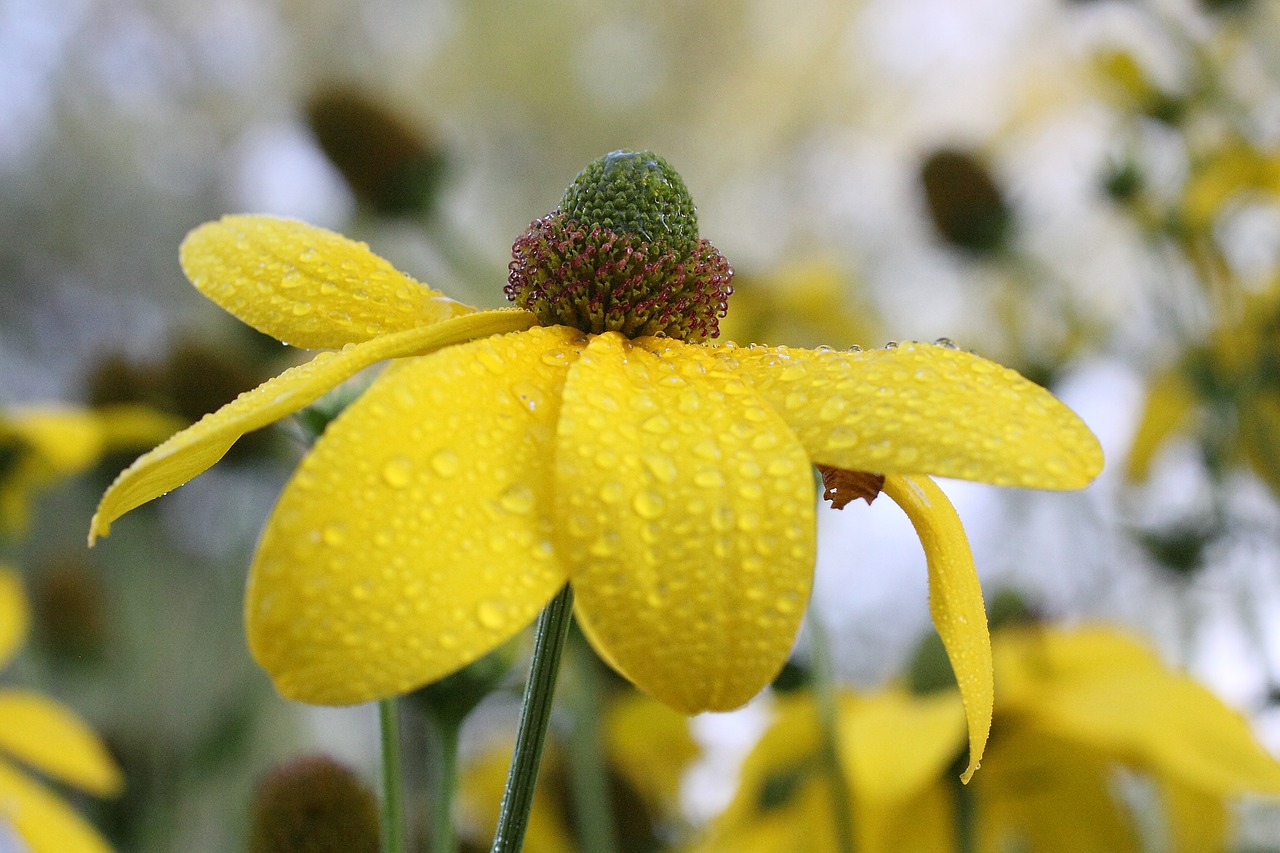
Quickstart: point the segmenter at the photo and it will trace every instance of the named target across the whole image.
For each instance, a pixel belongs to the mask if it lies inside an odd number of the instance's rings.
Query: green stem
[[[955,816],[956,850],[960,853],[973,853],[976,849],[976,818],[974,797],[968,786],[959,780],[960,773],[963,769],[963,765],[959,765],[947,774],[952,791]]]
[[[572,639],[569,648],[573,664],[574,688],[571,697],[573,720],[570,736],[569,766],[571,787],[577,820],[576,825],[580,849],[600,853],[617,853],[618,845],[610,802],[610,787],[601,735],[603,730],[601,680],[596,657],[580,634]]]
[[[845,772],[839,736],[838,703],[833,659],[831,655],[830,640],[820,620],[811,608],[808,614],[811,648],[813,687],[818,707],[821,743],[820,756],[824,770],[828,777],[834,827],[838,852],[843,853],[855,853],[856,847],[852,809],[852,790]]]
[[[561,657],[572,616],[574,594],[570,585],[566,585],[544,609],[537,622],[530,674],[525,692],[515,745],[491,853],[521,853],[533,800]]]
[[[448,720],[434,713],[427,713],[437,749],[432,765],[431,842],[431,853],[457,853],[458,843],[453,821],[453,804],[457,786],[457,764],[459,735],[462,721]]]
[[[379,713],[381,732],[383,798],[382,807],[382,853],[405,853],[403,796],[402,777],[400,766],[400,743],[396,699],[379,700]]]

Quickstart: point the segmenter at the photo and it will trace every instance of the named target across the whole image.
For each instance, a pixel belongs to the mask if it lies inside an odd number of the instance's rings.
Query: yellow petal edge
[[[537,320],[524,311],[500,310],[465,315],[442,323],[385,336],[335,352],[322,353],[309,362],[290,369],[247,392],[144,455],[123,471],[104,495],[91,522],[89,541],[91,546],[99,535],[108,536],[112,521],[193,478],[220,460],[240,436],[276,421],[304,407],[341,382],[370,365],[386,359],[420,355],[460,342],[530,328]]]
[[[473,310],[397,271],[390,263],[369,250],[368,246],[327,230],[293,220],[261,215],[232,215],[194,229],[180,247],[180,262],[188,278],[201,293],[257,330],[300,348],[331,349],[439,322]]]

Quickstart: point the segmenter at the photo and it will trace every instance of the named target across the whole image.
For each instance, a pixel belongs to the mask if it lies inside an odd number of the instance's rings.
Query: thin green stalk
[[[528,823],[561,658],[572,616],[574,594],[570,585],[566,585],[544,609],[537,622],[530,674],[526,687],[513,755],[492,847],[490,853],[520,853]]]
[[[431,837],[431,853],[457,853],[458,841],[453,822],[453,804],[457,787],[457,767],[458,747],[461,721],[449,720],[433,713],[427,713],[437,751],[432,766],[432,796],[430,817]]]
[[[574,676],[570,700],[573,713],[569,755],[570,784],[575,808],[577,830],[580,848],[595,853],[618,853],[618,845],[610,799],[610,787],[602,740],[602,692],[599,665],[594,654],[580,634],[571,639],[569,650],[573,665],[571,672]]]
[[[399,726],[395,699],[379,700],[379,711],[381,735],[383,799],[382,804],[382,853],[405,853],[403,794],[403,783],[400,765],[400,749]]]
[[[856,846],[852,808],[852,791],[842,762],[838,724],[838,703],[834,667],[828,633],[811,608],[808,615],[811,649],[813,687],[818,708],[821,743],[820,755],[824,771],[828,777],[834,827],[838,852],[843,853],[856,853]]]
[[[954,805],[956,841],[956,850],[960,853],[973,853],[976,849],[976,811],[973,793],[966,784],[960,781],[959,774],[960,770],[957,768],[948,773],[949,783],[952,789],[952,797]]]

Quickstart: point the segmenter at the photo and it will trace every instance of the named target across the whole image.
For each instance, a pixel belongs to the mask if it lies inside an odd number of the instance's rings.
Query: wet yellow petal
[[[32,853],[111,853],[111,848],[92,826],[73,810],[43,786],[28,778],[5,762],[0,761],[0,849],[9,849],[5,835],[7,825],[13,828]]]
[[[389,262],[372,253],[367,245],[298,221],[258,215],[233,215],[198,227],[187,236],[180,249],[182,268],[191,282],[207,297],[257,330],[297,347],[329,349],[436,323],[473,310],[397,271]]]
[[[1163,665],[1155,654],[1118,631],[1101,628],[1071,632],[1047,631],[1012,633],[1009,642],[1020,644],[1025,681],[1011,676],[1009,694],[1005,695],[1006,672],[1017,673],[1017,668],[1001,660],[1001,712],[1017,713],[1039,732],[1073,742],[1124,763],[1222,797],[1251,793],[1280,793],[1280,764],[1260,746],[1247,721],[1195,680]],[[999,651],[1002,660],[1020,647],[1012,645]]]
[[[660,339],[627,340],[614,332],[595,337],[569,372],[556,450],[556,544],[572,575],[581,625],[600,653],[645,692],[681,711],[726,710],[742,705],[766,685],[786,661],[810,594],[815,550],[815,489],[809,460],[787,426],[750,387],[723,370],[701,347]]]
[[[20,578],[16,572],[0,563],[0,667],[7,665],[24,641],[29,627],[30,617],[28,604]]]
[[[0,749],[48,775],[92,793],[102,796],[116,793],[123,787],[123,779],[119,769],[96,734],[81,720],[68,709],[36,693],[18,690],[0,691]]]
[[[251,651],[286,697],[319,704],[346,704],[393,696],[439,678],[484,655],[527,625],[569,577],[553,549],[550,518],[552,458],[561,384],[583,339],[576,330],[553,326],[461,344],[414,361],[379,379],[326,430],[288,484],[266,527],[250,574],[245,615]]]
[[[1140,482],[1147,478],[1152,460],[1168,438],[1179,429],[1184,427],[1196,402],[1194,388],[1180,372],[1171,372],[1157,379],[1150,388],[1143,411],[1126,460],[1126,475],[1132,480]]]
[[[527,328],[536,322],[532,315],[519,311],[495,311],[472,314],[429,327],[417,328],[354,345],[339,352],[322,353],[306,364],[296,366],[247,392],[139,458],[117,478],[102,499],[91,524],[89,540],[109,533],[111,523],[122,515],[188,481],[218,462],[240,436],[276,421],[302,408],[360,370],[385,359],[418,355],[473,339]]]
[[[903,509],[913,524],[927,557],[931,612],[934,624],[946,648],[963,700],[969,729],[970,762],[961,779],[967,782],[980,762],[990,729],[993,705],[993,667],[990,640],[981,589],[966,536],[959,518],[947,497],[937,485],[926,477],[887,477],[882,491]]]
[[[720,348],[708,350],[748,378],[796,432],[814,462],[846,469],[891,474],[927,474],[1031,488],[1068,489],[1085,487],[1102,468],[1102,453],[1096,438],[1072,411],[1045,390],[1011,370],[977,356],[945,346],[912,342],[888,349],[851,352],[774,348]]]

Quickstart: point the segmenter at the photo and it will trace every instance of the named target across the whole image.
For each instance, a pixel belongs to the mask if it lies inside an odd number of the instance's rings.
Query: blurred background
[[[92,407],[129,400],[193,420],[301,357],[248,329],[197,294],[178,269],[177,248],[188,229],[232,211],[289,215],[363,240],[402,270],[473,305],[500,306],[511,242],[594,157],[618,148],[658,150],[680,171],[698,204],[701,228],[737,270],[724,336],[742,343],[849,346],[942,338],[1013,367],[1062,396],[1101,437],[1108,469],[1087,493],[1042,494],[944,482],[968,528],[988,596],[1011,592],[1035,618],[1066,626],[1100,620],[1134,632],[1248,718],[1263,745],[1280,752],[1280,3],[1254,0],[688,0],[666,4],[417,0],[0,0],[0,412],[49,402]],[[30,644],[6,678],[41,687],[91,720],[126,767],[127,793],[90,811],[123,850],[239,850],[255,781],[273,763],[318,748],[369,774],[376,765],[376,721],[369,709],[318,710],[285,704],[248,658],[239,618],[244,576],[259,528],[304,445],[289,422],[247,442],[210,473],[130,517],[91,553],[82,546],[96,497],[130,455],[42,491],[0,556],[21,569],[37,615]],[[884,500],[821,513],[816,607],[829,630],[840,680],[870,690],[906,670],[929,627],[923,555],[905,517]],[[729,801],[736,765],[765,725],[763,710],[695,719],[702,758],[684,778],[681,809],[695,826]],[[464,729],[464,756],[493,729],[509,731],[520,668]],[[1265,850],[1280,833],[1274,814],[1260,807],[1244,815],[1238,847]]]

